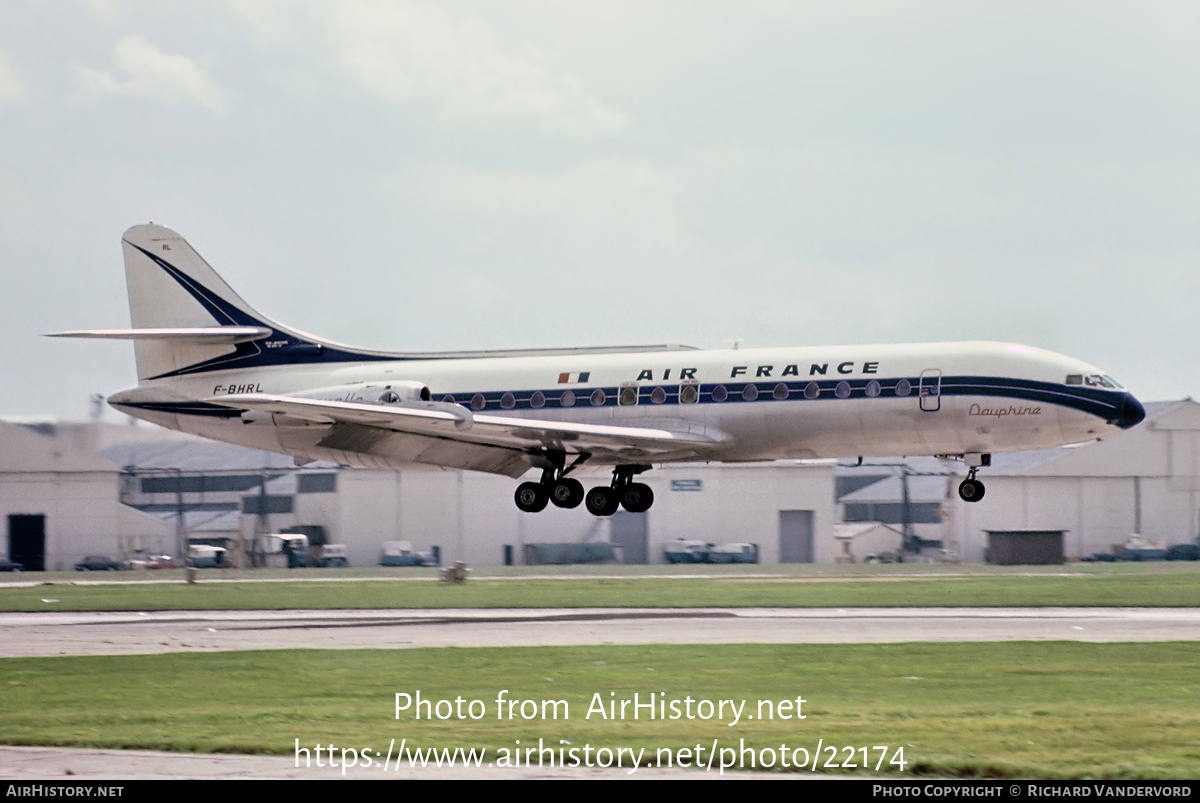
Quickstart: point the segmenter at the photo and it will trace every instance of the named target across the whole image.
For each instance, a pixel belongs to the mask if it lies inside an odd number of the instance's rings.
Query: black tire
[[[551,486],[549,495],[551,500],[557,507],[571,509],[579,506],[583,501],[585,494],[584,488],[580,482],[572,478],[564,478],[559,480]]]
[[[652,489],[647,485],[640,483],[631,483],[623,489],[621,496],[621,504],[628,512],[639,513],[647,511],[653,505],[654,497]]]
[[[519,485],[515,493],[514,498],[516,505],[521,511],[533,513],[543,510],[548,504],[549,496],[544,486],[535,482],[527,482]]]
[[[611,516],[619,506],[618,496],[614,490],[606,486],[598,486],[588,491],[585,497],[585,505],[588,511],[597,516]]]
[[[958,490],[960,498],[965,502],[971,503],[975,503],[979,501],[984,497],[985,491],[983,483],[977,480],[966,479],[960,484]]]

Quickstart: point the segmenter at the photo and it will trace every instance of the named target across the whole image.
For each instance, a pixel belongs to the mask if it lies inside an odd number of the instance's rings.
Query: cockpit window
[[[1124,389],[1121,385],[1110,376],[1097,374],[1091,375],[1085,375],[1073,374],[1066,376],[1065,384],[1070,385],[1084,385],[1092,387],[1099,387],[1109,389]]]

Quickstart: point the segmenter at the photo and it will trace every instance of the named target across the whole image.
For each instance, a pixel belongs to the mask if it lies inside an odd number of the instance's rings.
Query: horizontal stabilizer
[[[48,334],[52,337],[85,338],[124,340],[188,340],[213,344],[222,343],[235,344],[263,339],[271,335],[273,330],[265,327],[243,326],[217,326],[215,327],[193,327],[87,330],[70,331]]]

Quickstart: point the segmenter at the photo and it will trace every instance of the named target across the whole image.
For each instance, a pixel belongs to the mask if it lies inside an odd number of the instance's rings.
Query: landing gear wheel
[[[649,486],[641,483],[630,483],[622,489],[620,498],[621,504],[628,512],[639,513],[647,511],[652,505],[654,500],[653,492]]]
[[[985,491],[983,483],[977,480],[971,479],[967,479],[961,482],[958,489],[959,496],[964,502],[973,503],[980,501],[984,497]]]
[[[547,506],[549,500],[549,496],[544,486],[535,482],[526,482],[517,487],[514,497],[516,505],[522,512],[539,512]]]
[[[550,501],[559,508],[575,508],[583,501],[585,493],[583,486],[579,481],[572,478],[563,478],[554,483],[550,488],[549,495]]]
[[[611,516],[619,508],[619,501],[617,493],[612,489],[606,486],[598,486],[587,492],[584,502],[588,511],[597,516]]]

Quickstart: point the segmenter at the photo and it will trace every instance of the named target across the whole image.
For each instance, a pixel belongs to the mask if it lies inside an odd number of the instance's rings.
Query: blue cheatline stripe
[[[1109,420],[1118,414],[1125,394],[1121,392],[1011,378],[983,377],[943,377],[939,393],[944,396],[982,396],[1053,404],[1083,411]],[[840,400],[837,387],[844,382],[849,390],[846,399],[866,399],[870,378],[820,380],[707,383],[698,385],[700,404],[737,404],[767,402]],[[433,394],[435,399],[450,399],[469,407],[476,396],[482,396],[485,404],[477,410],[569,409],[561,403],[563,391],[559,389],[463,392],[452,394]],[[679,404],[680,385],[646,385],[638,385],[638,405],[663,406]],[[920,390],[920,378],[880,378],[878,398],[917,398]],[[591,405],[591,394],[598,388],[572,388],[575,400],[571,408],[606,407],[619,406],[620,386],[600,387],[606,398],[602,405]],[[666,398],[661,405],[651,401],[654,390],[660,387],[666,392]],[[511,409],[502,407],[501,398],[507,393],[513,393],[515,404]],[[535,393],[541,393],[546,401],[540,409],[529,404]],[[780,383],[787,388],[787,397],[776,400],[773,392]],[[722,386],[728,395],[724,401],[715,401],[712,394]],[[810,384],[817,385],[817,395],[812,399],[806,398],[805,389]],[[743,397],[746,388],[753,386],[758,394],[752,401]],[[906,380],[910,389],[907,394],[897,394],[897,385]]]
[[[890,378],[877,380],[858,378],[854,379],[808,380],[781,383],[777,381],[700,384],[697,404],[741,404],[754,403],[840,401],[837,387],[843,383],[850,389],[846,399],[884,399],[909,398],[917,402],[920,378]],[[1127,396],[1124,392],[1011,378],[967,377],[942,377],[939,394],[945,396],[979,396],[1058,405],[1095,415],[1107,421],[1117,417]],[[597,388],[573,388],[574,405],[563,405],[563,389],[462,392],[451,394],[433,393],[434,400],[456,402],[477,411],[580,409],[619,406],[620,385]],[[216,417],[234,417],[241,414],[237,409],[206,402],[159,402],[155,403],[127,403],[123,406],[183,414]],[[638,385],[638,405],[653,407],[680,405],[680,385]],[[663,404],[653,404],[652,395],[659,386],[666,392]],[[598,389],[604,392],[604,404],[592,405],[590,397]],[[879,382],[879,396],[870,398],[866,391],[873,380]],[[787,397],[776,400],[773,392],[780,383],[788,389]],[[722,386],[728,395],[724,401],[714,401],[713,393]],[[752,402],[742,397],[747,387],[756,388],[757,396]],[[501,400],[506,393],[512,393],[514,405],[508,408],[502,407]],[[817,395],[810,400],[804,393],[809,384],[817,385]],[[544,405],[534,408],[531,400],[539,392],[544,398]],[[910,388],[907,394],[896,393],[902,382],[907,382]],[[484,406],[476,408],[472,403],[476,395],[483,398]]]

